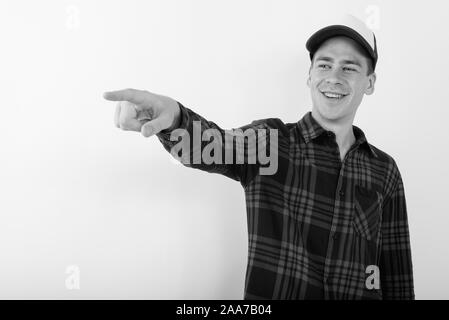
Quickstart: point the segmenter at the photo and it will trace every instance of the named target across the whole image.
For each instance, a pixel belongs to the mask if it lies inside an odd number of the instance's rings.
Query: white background
[[[1,94],[0,157],[0,298],[67,299],[90,298],[157,299],[242,299],[247,253],[247,230],[244,194],[240,184],[225,177],[185,168],[174,163],[156,138],[147,139],[135,132],[122,131],[113,125],[114,104],[101,99],[103,91],[132,87],[168,95],[225,128],[238,127],[259,118],[277,117],[286,122],[297,122],[311,107],[310,95],[306,83],[309,61],[305,46],[306,39],[331,16],[352,13],[366,21],[376,32],[380,57],[376,92],[362,101],[355,123],[365,131],[369,141],[394,157],[402,173],[407,198],[417,299],[449,299],[448,200],[447,193],[448,175],[448,51],[449,8],[446,1],[255,1],[230,0],[152,1],[32,1],[2,0],[0,6],[0,90]],[[79,290],[69,284],[71,265],[79,270]]]

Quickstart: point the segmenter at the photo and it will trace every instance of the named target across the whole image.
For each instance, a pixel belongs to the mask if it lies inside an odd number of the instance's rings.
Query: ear
[[[309,71],[307,81],[307,85],[310,89],[311,81],[311,71],[313,64],[313,62],[312,62],[309,68]]]
[[[373,94],[375,86],[376,78],[377,77],[375,72],[374,72],[368,76],[368,85],[366,89],[365,88],[365,93],[366,95],[370,95]]]

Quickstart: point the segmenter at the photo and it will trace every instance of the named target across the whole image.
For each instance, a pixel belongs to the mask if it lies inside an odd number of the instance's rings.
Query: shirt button
[[[342,198],[345,194],[346,193],[342,190],[341,191],[340,189],[339,194]]]

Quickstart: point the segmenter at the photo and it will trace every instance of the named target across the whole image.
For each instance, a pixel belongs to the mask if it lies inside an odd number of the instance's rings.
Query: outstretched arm
[[[213,122],[207,120],[171,98],[140,90],[128,89],[110,92],[104,94],[105,99],[118,102],[115,115],[115,125],[124,130],[140,131],[146,138],[156,134],[166,150],[170,152],[186,166],[214,173],[219,173],[241,182],[244,186],[260,172],[264,174],[274,174],[277,169],[277,151],[278,136],[276,126],[280,125],[281,121],[277,119],[255,121],[251,124],[232,130],[224,130]],[[260,169],[260,164],[269,166]],[[182,154],[179,159],[179,150]]]

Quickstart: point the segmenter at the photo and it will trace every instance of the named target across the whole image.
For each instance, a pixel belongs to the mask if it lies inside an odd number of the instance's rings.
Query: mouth
[[[337,101],[342,99],[348,95],[348,94],[336,92],[326,91],[320,91],[326,98]]]

